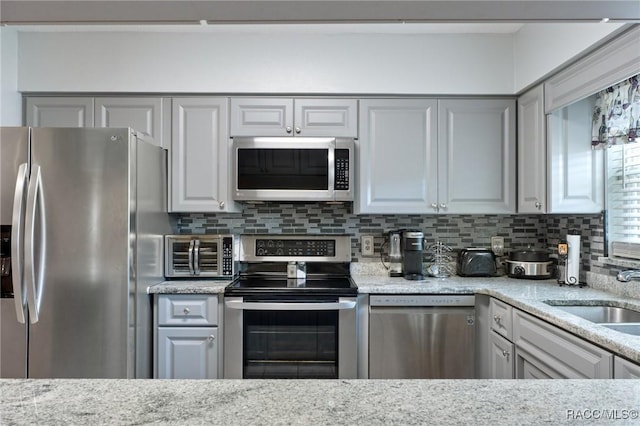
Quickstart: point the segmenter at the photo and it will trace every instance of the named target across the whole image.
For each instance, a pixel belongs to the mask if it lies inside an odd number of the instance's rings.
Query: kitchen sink
[[[611,304],[591,305],[574,304],[566,305],[566,301],[547,301],[544,303],[571,314],[596,323],[618,324],[631,323],[640,323],[640,312],[617,306],[612,306]]]

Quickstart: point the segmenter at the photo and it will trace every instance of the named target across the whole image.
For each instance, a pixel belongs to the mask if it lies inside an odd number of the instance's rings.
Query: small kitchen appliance
[[[507,274],[510,278],[539,279],[548,279],[553,277],[555,270],[554,262],[550,259],[548,250],[533,248],[527,248],[513,251],[509,254],[509,259],[505,261]]]
[[[495,276],[497,272],[495,255],[492,250],[484,248],[466,248],[458,251],[457,262],[457,274],[466,277],[482,277]]]
[[[401,243],[401,239],[402,231],[389,231],[389,260],[390,264],[389,269],[389,277],[402,277],[402,260]]]
[[[408,280],[420,280],[424,279],[423,266],[424,236],[423,232],[415,230],[406,230],[402,232],[401,244],[402,250],[402,265],[403,277]]]
[[[221,277],[233,277],[236,267],[234,262],[235,242],[234,235],[165,235],[165,278],[183,278],[206,277],[210,278]]]

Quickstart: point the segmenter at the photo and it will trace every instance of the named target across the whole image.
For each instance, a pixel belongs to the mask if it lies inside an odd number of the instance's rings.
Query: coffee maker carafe
[[[389,269],[389,277],[400,277],[403,275],[402,270],[402,255],[401,242],[402,230],[396,231],[389,231],[389,260],[390,264]]]
[[[424,279],[423,270],[424,233],[420,231],[410,230],[406,230],[402,232],[401,244],[402,250],[402,269],[404,278],[408,280],[420,280]]]

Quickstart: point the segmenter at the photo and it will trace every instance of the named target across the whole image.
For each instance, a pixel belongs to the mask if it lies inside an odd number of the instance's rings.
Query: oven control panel
[[[335,256],[336,244],[335,240],[328,239],[324,240],[318,239],[306,240],[302,239],[298,240],[269,238],[257,239],[255,245],[255,254],[256,256],[309,257],[331,257]]]

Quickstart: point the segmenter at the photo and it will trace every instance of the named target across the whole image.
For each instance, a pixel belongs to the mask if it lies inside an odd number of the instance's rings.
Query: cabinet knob
[[[291,133],[292,132],[292,128],[289,126],[288,125],[285,129],[285,130],[287,133]]]
[[[190,309],[188,308],[184,308],[183,311],[184,314],[187,315],[190,313]]]
[[[535,205],[535,207],[539,210],[541,209],[542,205],[540,202],[536,202]]]
[[[432,203],[431,206],[434,210],[437,210],[438,208],[438,204],[436,203]]]
[[[445,203],[440,203],[439,207],[443,209],[447,209],[445,208],[447,207]]]
[[[224,209],[225,203],[224,201],[220,201],[219,203],[219,207],[222,209],[223,207]]]
[[[296,133],[299,134],[301,133],[301,129],[298,127],[296,127],[295,130]]]
[[[506,350],[502,350],[502,353],[504,357],[505,357],[507,361],[509,360],[510,352]]]
[[[208,337],[208,341],[211,342],[213,342],[215,340],[215,336],[213,335],[209,335]]]
[[[496,324],[500,325],[502,321],[502,317],[503,316],[495,314],[493,318]]]

